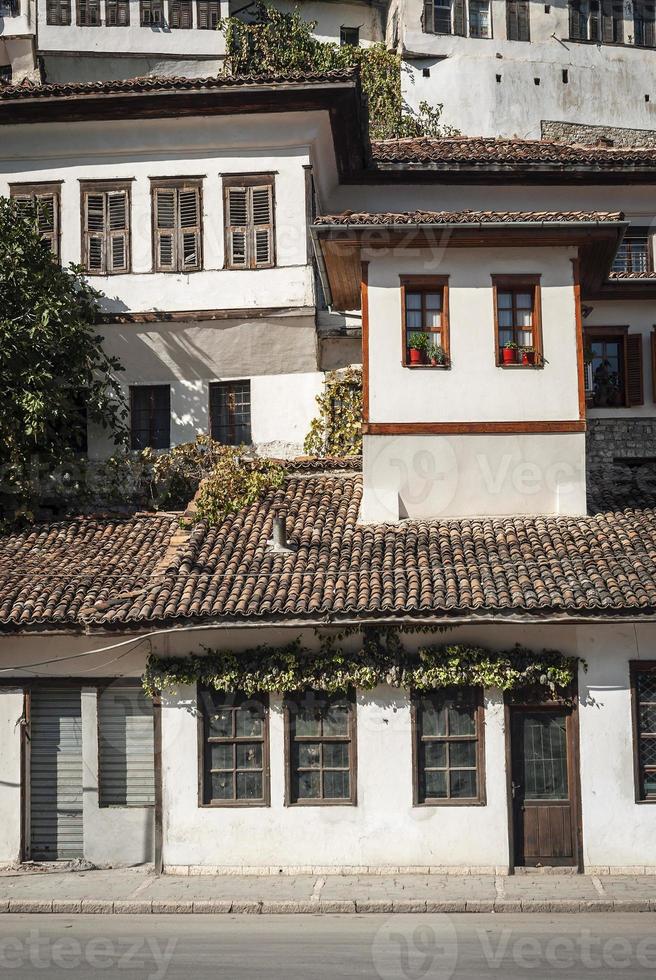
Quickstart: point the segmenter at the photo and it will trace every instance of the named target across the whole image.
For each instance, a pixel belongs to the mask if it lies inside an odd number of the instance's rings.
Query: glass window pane
[[[476,772],[473,770],[451,770],[450,775],[450,792],[452,798],[472,798],[476,796]]]
[[[446,744],[443,742],[426,742],[424,745],[424,765],[428,768],[445,768],[447,764],[446,749]]]
[[[422,304],[422,299],[421,294],[417,293],[406,292],[406,308],[408,311],[413,310],[421,310]]]
[[[498,304],[498,309],[512,309],[512,293],[508,292],[498,292],[497,296]]]
[[[650,704],[644,703],[640,705],[640,728],[642,733],[656,733],[656,704]]]
[[[296,777],[297,789],[296,795],[298,799],[318,799],[320,796],[320,771],[313,771],[309,772],[299,772]]]
[[[475,735],[475,709],[469,704],[451,704],[449,707],[449,733],[451,736],[458,735]]]
[[[506,328],[512,328],[513,324],[513,315],[512,311],[499,311],[498,320],[499,326],[501,329]]]
[[[232,730],[232,711],[229,709],[219,709],[210,714],[209,721],[209,732],[210,736],[219,737],[231,737],[233,733]]]
[[[313,767],[319,767],[321,763],[321,748],[320,744],[312,743],[297,743],[297,766],[302,768]]]
[[[327,768],[341,768],[348,769],[349,765],[349,760],[348,743],[324,743],[323,752],[323,766]]]
[[[499,342],[501,347],[508,343],[513,342],[513,335],[511,331],[506,331],[504,330],[499,332]]]
[[[262,737],[263,733],[263,721],[264,709],[262,705],[256,702],[252,702],[239,708],[237,712],[236,721],[236,735],[239,737]]]
[[[467,742],[453,742],[449,744],[449,763],[451,768],[472,767],[476,767],[476,743],[472,741]]]
[[[255,769],[262,768],[262,743],[256,743],[250,744],[238,744],[236,749],[237,761],[237,768],[242,769]]]
[[[212,799],[220,800],[233,798],[233,773],[211,773],[211,787]]]
[[[321,734],[321,710],[316,704],[309,706],[300,706],[296,716],[295,731],[298,736],[317,736]]]
[[[262,784],[262,772],[239,772],[237,775],[237,798],[246,800],[253,799],[262,799],[263,795]]]
[[[526,328],[527,327],[531,327],[532,323],[532,311],[526,310],[519,310],[517,313],[517,326]]]
[[[327,799],[348,799],[350,795],[349,788],[349,771],[324,771],[324,797]]]
[[[426,736],[442,736],[446,735],[446,712],[443,706],[439,707],[429,700],[425,700],[420,703],[421,731]]]
[[[441,312],[434,310],[433,311],[429,310],[426,315],[426,325],[427,329],[432,329],[441,327]]]
[[[440,311],[442,307],[442,297],[440,293],[435,294],[426,294],[426,309]]]
[[[338,703],[329,706],[324,713],[323,732],[324,736],[344,736],[349,734],[349,705],[346,703]]]
[[[210,743],[209,747],[210,751],[210,769],[232,769],[234,764],[233,759],[233,743],[224,743],[218,744],[214,743]]]
[[[516,305],[517,309],[532,309],[533,303],[533,293],[517,293],[516,296]]]
[[[423,321],[421,311],[409,311],[406,319],[406,323],[408,331],[414,331],[421,330],[423,326]]]
[[[522,735],[522,749],[524,795],[526,799],[568,799],[568,789],[566,737],[566,720],[563,714],[545,713],[521,715]]]
[[[431,771],[426,771],[424,775],[424,794],[426,798],[447,798],[446,778],[447,774],[445,771],[433,770]]]

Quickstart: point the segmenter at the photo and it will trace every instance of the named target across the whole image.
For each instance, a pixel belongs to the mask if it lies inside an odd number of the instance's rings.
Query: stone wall
[[[549,120],[541,120],[541,136],[542,140],[548,140],[579,144],[591,145],[602,143],[616,147],[656,147],[656,131],[623,127],[591,125]]]
[[[588,467],[612,464],[613,459],[635,457],[656,457],[656,418],[618,418],[587,419],[586,456]]]

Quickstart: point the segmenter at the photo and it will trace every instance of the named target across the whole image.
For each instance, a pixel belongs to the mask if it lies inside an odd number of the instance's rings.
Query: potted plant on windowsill
[[[430,366],[442,366],[446,364],[446,353],[443,347],[440,345],[431,344],[428,349],[428,355]]]
[[[518,345],[513,342],[509,342],[502,347],[502,364],[513,364],[517,363]]]
[[[536,361],[536,350],[532,347],[521,347],[521,363],[524,365],[535,365]]]
[[[423,333],[411,333],[408,339],[409,362],[411,365],[416,364],[426,364],[429,341],[427,334]]]

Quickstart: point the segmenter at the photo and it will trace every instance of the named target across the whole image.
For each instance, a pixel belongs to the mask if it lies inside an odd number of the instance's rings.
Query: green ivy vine
[[[309,431],[304,442],[304,449],[307,454],[319,456],[342,456],[360,455],[362,447],[361,423],[362,419],[362,372],[360,368],[348,368],[338,372],[328,372],[323,390],[316,398],[318,413],[311,423]]]
[[[318,650],[304,649],[298,639],[279,647],[263,645],[241,652],[207,649],[203,655],[192,655],[184,658],[150,655],[143,678],[144,689],[150,697],[161,691],[175,691],[179,686],[199,683],[219,691],[242,691],[247,694],[265,692],[282,694],[309,689],[338,694],[352,688],[369,691],[380,684],[419,691],[451,687],[475,686],[509,691],[524,688],[542,688],[546,692],[565,692],[575,679],[579,658],[566,656],[556,651],[534,652],[518,645],[507,651],[493,652],[481,647],[464,644],[425,645],[415,652],[405,651],[397,629],[364,630],[360,650],[347,652],[341,645],[342,636],[319,636]]]

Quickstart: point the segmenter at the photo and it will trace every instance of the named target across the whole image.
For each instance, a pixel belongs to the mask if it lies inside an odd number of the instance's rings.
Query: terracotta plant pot
[[[535,351],[522,351],[522,356],[521,363],[527,365],[535,365]]]
[[[418,349],[410,348],[409,351],[409,360],[410,364],[420,364],[424,363],[424,352]]]
[[[512,364],[516,363],[517,359],[517,351],[512,348],[506,348],[505,346],[502,350],[502,362],[505,364]]]

